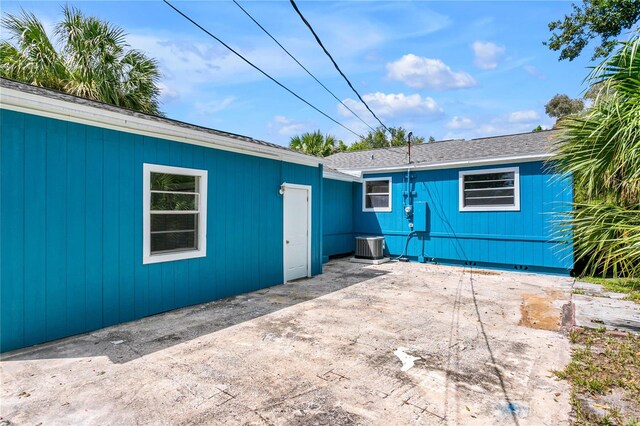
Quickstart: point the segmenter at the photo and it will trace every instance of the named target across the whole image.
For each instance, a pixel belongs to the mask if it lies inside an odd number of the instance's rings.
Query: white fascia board
[[[343,173],[345,172],[339,173],[329,171],[325,169],[324,171],[323,169],[323,178],[324,178],[349,182],[361,182],[362,180],[359,176],[355,176],[350,174]]]
[[[340,169],[341,173],[355,174],[395,172],[404,171],[408,169],[417,171],[424,170],[435,170],[442,169],[459,168],[518,163],[541,161],[548,160],[554,154],[536,154],[530,155],[503,157],[486,159],[436,163],[403,165],[401,166],[364,168],[358,169]]]
[[[94,107],[12,89],[3,87],[0,91],[0,107],[5,109],[83,124],[130,133],[196,145],[253,156],[285,161],[293,163],[317,167],[322,161],[306,155],[290,152],[229,137],[182,127],[171,123],[161,122]]]

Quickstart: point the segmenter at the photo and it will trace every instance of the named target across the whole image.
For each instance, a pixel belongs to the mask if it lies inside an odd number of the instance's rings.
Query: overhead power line
[[[290,0],[291,4],[302,20],[311,32],[315,38],[317,42],[331,61],[336,69],[345,80],[349,86],[359,99],[385,130],[389,131],[389,130],[376,115],[360,95],[347,77],[342,71],[332,56],[325,47],[311,25],[306,19],[298,8],[294,0]]]
[[[360,138],[364,138],[363,137],[327,114],[293,91],[257,66],[251,62],[219,38],[210,32],[195,21],[172,4],[167,0],[162,1],[198,28],[217,41],[249,65],[261,73],[272,81],[303,102],[333,122],[337,124],[351,133]]]
[[[233,0],[236,5],[264,32],[290,57],[320,85],[351,113],[356,117],[363,123],[373,131],[376,130],[366,122],[340,99],[328,88],[312,73],[296,58],[267,30],[244,8],[240,5],[238,1]]]

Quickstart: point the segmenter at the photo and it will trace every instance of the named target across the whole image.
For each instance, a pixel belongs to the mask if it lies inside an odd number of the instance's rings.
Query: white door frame
[[[312,224],[312,186],[308,185],[285,183],[280,186],[284,190],[283,197],[283,275],[283,283],[287,283],[286,265],[287,267],[286,258],[286,237],[285,233],[286,221],[287,218],[285,205],[286,189],[288,188],[305,190],[307,191],[308,199],[307,205],[308,213],[307,258],[307,277],[311,277],[311,271],[312,267],[311,262],[312,234],[313,227]]]

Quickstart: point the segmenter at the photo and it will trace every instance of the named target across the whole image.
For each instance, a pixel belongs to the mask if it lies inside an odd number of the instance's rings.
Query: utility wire
[[[367,104],[353,86],[347,77],[342,71],[332,56],[325,47],[314,30],[311,25],[302,14],[298,8],[294,0],[290,0],[291,4],[302,20],[311,32],[315,38],[317,42],[332,62],[336,69],[345,80],[349,86],[357,96],[367,109],[376,119],[385,130],[389,131],[389,130],[376,115]]]
[[[313,74],[300,62],[271,34],[249,13],[246,9],[241,6],[237,0],[232,1],[265,33],[305,71],[321,86],[349,111],[363,123],[373,131],[376,130],[366,122],[359,116],[341,100],[328,88]]]
[[[168,1],[169,0],[163,0],[163,2],[194,25],[221,44],[249,65],[261,73],[275,83],[306,104],[333,122],[337,124],[351,133],[360,138],[364,138],[363,137],[327,114],[296,93],[255,65],[231,47],[203,27]]]

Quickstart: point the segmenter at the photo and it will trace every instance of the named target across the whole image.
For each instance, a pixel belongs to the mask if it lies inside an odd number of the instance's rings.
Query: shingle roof
[[[557,131],[551,130],[532,133],[527,133],[483,138],[467,140],[448,140],[437,142],[419,144],[411,146],[411,161],[414,165],[476,160],[488,160],[519,156],[549,155],[552,151],[553,138]],[[360,151],[338,153],[325,158],[325,165],[340,170],[352,170],[400,166],[406,165],[408,161],[407,146]]]
[[[156,122],[168,124],[215,135],[227,137],[289,152],[291,152],[311,158],[316,158],[288,148],[283,146],[256,139],[250,137],[222,131],[150,114],[143,113],[125,108],[103,103],[45,88],[31,85],[16,81],[0,77],[0,87],[17,90],[23,92],[60,100],[123,114]]]

